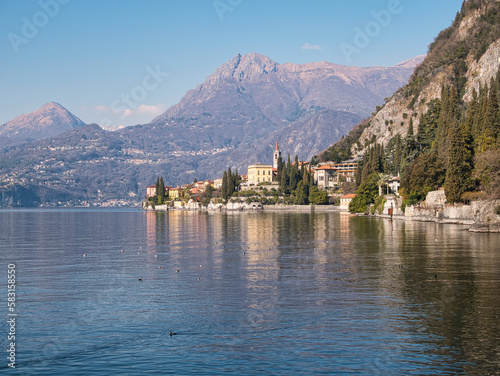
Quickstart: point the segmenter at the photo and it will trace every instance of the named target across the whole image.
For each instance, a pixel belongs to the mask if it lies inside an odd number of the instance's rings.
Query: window
[[[257,178],[257,182],[260,182],[260,178]]]
[[[257,170],[257,175],[260,175],[260,170]]]

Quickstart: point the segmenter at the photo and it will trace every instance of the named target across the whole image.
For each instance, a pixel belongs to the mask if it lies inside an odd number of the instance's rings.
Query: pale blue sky
[[[30,112],[51,101],[60,103],[85,122],[116,125],[130,125],[149,122],[152,118],[179,101],[185,92],[201,82],[219,66],[232,58],[235,54],[255,52],[266,55],[279,63],[302,63],[328,61],[339,64],[364,66],[381,65],[389,66],[427,52],[427,47],[439,32],[450,25],[461,6],[462,0],[202,0],[195,1],[179,0],[0,0],[0,125],[20,114]],[[364,38],[359,36],[359,30],[369,35]]]

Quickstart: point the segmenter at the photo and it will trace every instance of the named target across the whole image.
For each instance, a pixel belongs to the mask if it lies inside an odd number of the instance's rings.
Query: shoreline
[[[443,216],[442,208],[434,208],[439,215],[407,215],[370,214],[366,213],[351,213],[339,206],[327,205],[266,205],[256,208],[248,207],[228,208],[224,206],[212,207],[213,208],[202,207],[184,208],[169,207],[162,205],[154,208],[143,208],[143,210],[150,211],[163,211],[210,212],[266,212],[275,213],[286,212],[309,213],[320,213],[337,212],[343,214],[353,215],[395,220],[425,222],[433,222],[439,224],[455,224],[468,226],[468,231],[482,233],[500,233],[500,215],[481,215],[477,214],[476,218],[464,217],[451,218]],[[483,202],[484,205],[492,207],[497,201],[492,202]]]
[[[457,218],[445,218],[423,217],[413,217],[402,215],[392,215],[392,216],[384,214],[364,214],[355,214],[361,216],[366,216],[374,218],[380,218],[394,220],[410,221],[421,222],[433,222],[439,224],[456,224],[461,225],[468,226],[467,230],[470,232],[485,233],[500,233],[500,221],[486,222],[478,222],[473,219]]]

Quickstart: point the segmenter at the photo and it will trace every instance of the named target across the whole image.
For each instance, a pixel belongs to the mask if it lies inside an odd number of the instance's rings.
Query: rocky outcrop
[[[490,80],[497,75],[500,65],[500,39],[490,46],[482,57],[476,62],[471,55],[468,59],[468,64],[469,68],[467,74],[466,73],[467,81],[466,90],[463,98],[466,103],[473,99],[473,93],[474,89],[479,94],[479,88],[482,87],[489,86]]]
[[[470,231],[483,232],[500,232],[500,216],[495,213],[500,204],[500,200],[489,200],[473,201],[470,205],[458,204],[446,204],[443,199],[444,197],[444,191],[432,191],[427,196],[425,202],[407,207],[405,211],[405,219],[421,221],[429,221],[441,223],[453,223],[471,225]]]
[[[364,129],[358,144],[353,144],[351,151],[354,156],[362,155],[368,146],[375,140],[380,144],[386,145],[389,140],[398,134],[404,137],[408,132],[410,119],[413,120],[414,133],[417,133],[420,117],[428,111],[428,104],[433,100],[441,97],[442,86],[452,86],[457,87],[457,80],[465,79],[462,98],[465,103],[470,102],[473,98],[473,92],[479,93],[479,88],[489,86],[490,80],[498,74],[500,66],[500,41],[495,34],[486,37],[487,30],[495,29],[490,25],[484,26],[488,22],[492,22],[491,18],[497,17],[492,6],[493,0],[488,0],[483,2],[476,1],[478,9],[468,8],[458,15],[453,25],[438,36],[430,49],[429,55],[422,65],[423,69],[412,77],[408,86],[396,92],[370,119],[369,126]],[[483,46],[486,50],[470,47],[486,41],[491,44]],[[463,69],[467,69],[465,73],[457,73],[457,69]],[[480,31],[476,30],[479,24],[483,27]],[[464,51],[468,51],[467,55],[460,55]],[[482,16],[486,17],[490,21],[485,21]]]

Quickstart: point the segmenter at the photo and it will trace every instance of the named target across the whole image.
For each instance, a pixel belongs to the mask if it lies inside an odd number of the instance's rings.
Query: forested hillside
[[[464,3],[452,26],[441,32],[429,48],[428,56],[416,70],[408,85],[399,90],[386,103],[387,109],[383,106],[376,109],[376,113],[353,129],[348,135],[320,155],[318,159],[338,161],[353,157],[360,157],[356,178],[358,186],[368,180],[372,173],[401,174],[401,193],[408,204],[423,199],[428,192],[443,186],[449,203],[481,198],[500,198],[500,75],[499,71],[500,45],[500,2],[491,0],[469,0]]]

